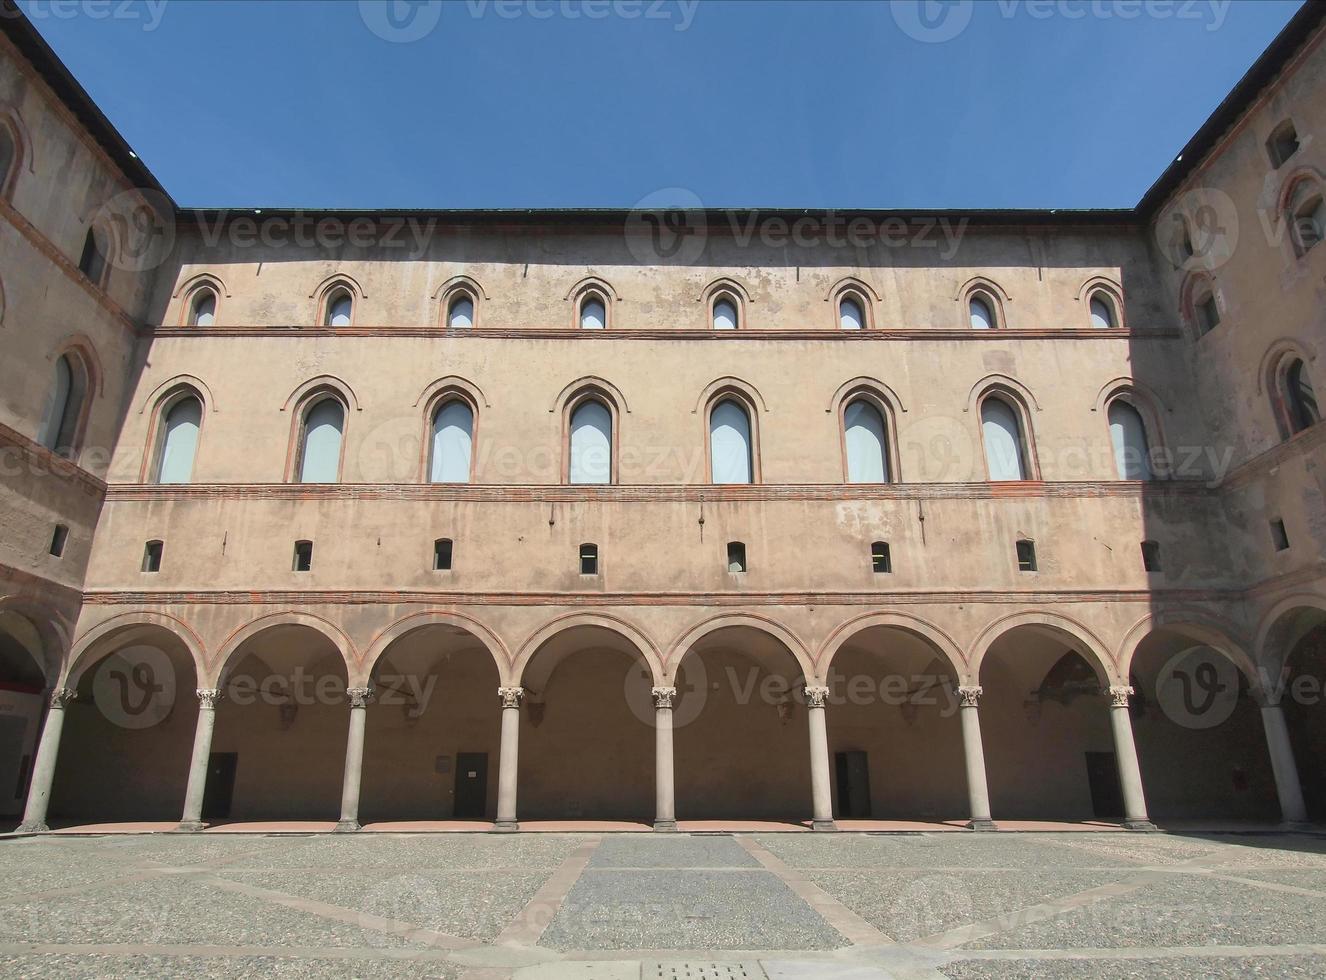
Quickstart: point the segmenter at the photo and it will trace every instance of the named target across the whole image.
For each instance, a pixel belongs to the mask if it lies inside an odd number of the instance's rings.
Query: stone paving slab
[[[589,868],[680,868],[759,867],[758,862],[731,837],[692,837],[667,835],[646,837],[607,837],[598,845],[589,864]]]
[[[584,841],[582,837],[567,835],[389,835],[329,834],[305,838],[262,838],[266,842],[277,841],[280,846],[264,849],[258,861],[239,860],[231,863],[232,868],[254,867],[266,870],[295,869],[326,869],[345,866],[350,861],[356,869],[386,869],[393,872],[424,869],[452,870],[458,868],[491,869],[554,869]],[[238,850],[244,847],[246,838],[208,837],[208,843],[233,843]]]
[[[844,939],[772,873],[760,871],[642,871],[630,875],[588,870],[579,878],[539,943],[555,949],[829,949],[845,945]]]
[[[1096,852],[1059,847],[1046,835],[969,834],[877,835],[758,835],[755,840],[790,866],[800,868],[970,868],[1105,867],[1135,868],[1138,862],[1114,856],[1103,850]]]
[[[432,980],[461,980],[466,969],[444,961],[426,961],[406,959],[320,959],[250,956],[240,960],[219,957],[139,955],[113,955],[89,953],[34,954],[0,957],[0,976],[19,978],[59,978],[63,980],[159,980],[164,977],[212,978],[223,977],[239,980],[302,980],[306,978],[326,978],[330,980]]]
[[[1318,978],[1326,975],[1326,957],[1249,956],[1245,957],[1192,957],[1155,959],[1027,960],[968,960],[943,966],[939,972],[952,980],[1135,980],[1172,980],[1177,977],[1199,977],[1208,980],[1241,980],[1245,978]]]

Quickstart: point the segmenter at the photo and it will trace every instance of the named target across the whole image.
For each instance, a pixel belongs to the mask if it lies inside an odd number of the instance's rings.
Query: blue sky
[[[1131,207],[1300,5],[1298,0],[1150,0],[997,0],[906,3],[649,0],[462,0],[440,6],[393,0],[391,8],[361,10],[359,2],[129,2],[52,4],[47,0],[20,0],[37,27],[168,190],[185,206],[394,207],[626,207],[665,187],[678,202],[708,206],[865,207]]]

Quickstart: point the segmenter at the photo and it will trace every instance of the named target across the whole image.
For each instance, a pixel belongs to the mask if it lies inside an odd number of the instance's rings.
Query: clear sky
[[[717,0],[475,0],[372,3],[19,0],[37,27],[167,189],[185,206],[392,207],[626,207],[665,187],[678,202],[715,207],[1131,207],[1299,7],[1299,0],[927,0],[898,3]]]

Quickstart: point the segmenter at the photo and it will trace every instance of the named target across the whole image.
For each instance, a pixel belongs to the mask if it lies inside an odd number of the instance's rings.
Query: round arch
[[[12,613],[23,618],[36,633],[41,645],[40,660],[37,665],[48,687],[55,687],[63,671],[63,654],[70,646],[68,625],[55,609],[40,602],[21,596],[9,595],[0,597],[0,612]]]
[[[221,644],[206,676],[216,682],[210,686],[219,687],[227,671],[233,667],[233,660],[246,641],[273,627],[289,625],[305,626],[317,632],[333,644],[342,657],[347,675],[353,675],[359,658],[352,641],[338,626],[323,618],[312,614],[292,611],[268,614],[250,622],[232,632]],[[200,682],[204,675],[200,672]]]
[[[677,672],[687,655],[700,640],[712,633],[730,627],[746,627],[762,632],[781,642],[797,662],[806,685],[816,685],[822,683],[815,664],[806,644],[790,630],[770,617],[752,613],[720,614],[701,621],[692,626],[678,637],[670,646],[662,662],[665,686],[674,686]]]
[[[1234,664],[1243,673],[1253,691],[1260,691],[1262,679],[1252,658],[1246,653],[1247,643],[1241,640],[1231,625],[1199,610],[1170,610],[1146,615],[1130,628],[1117,648],[1114,658],[1120,675],[1126,678],[1131,676],[1138,649],[1148,637],[1161,630],[1169,630],[1212,648]]]
[[[1287,629],[1286,617],[1307,610],[1314,611],[1326,619],[1326,596],[1316,593],[1296,593],[1283,598],[1273,605],[1260,619],[1252,646],[1254,661],[1271,677],[1280,678],[1294,643],[1279,643],[1283,650],[1272,649],[1283,637],[1282,633]]]
[[[1122,679],[1113,658],[1102,641],[1082,623],[1061,614],[1033,610],[1010,614],[993,621],[978,634],[971,648],[969,675],[974,683],[979,681],[981,667],[988,652],[996,641],[1016,629],[1023,627],[1039,627],[1056,633],[1080,645],[1083,653],[1089,654],[1088,659],[1109,686],[1126,686],[1126,677]]]
[[[545,643],[559,634],[578,627],[598,627],[619,635],[632,644],[648,666],[655,686],[664,686],[667,677],[657,645],[642,629],[618,617],[604,613],[568,613],[547,622],[528,637],[521,645],[507,672],[503,674],[505,680],[509,680],[511,686],[521,686],[525,678],[526,668],[534,656]]]
[[[379,662],[394,642],[415,631],[433,625],[445,625],[461,629],[478,639],[492,657],[503,686],[513,685],[510,654],[500,637],[487,626],[468,616],[441,610],[427,610],[410,614],[395,621],[374,636],[357,668],[350,671],[351,686],[366,686]]]
[[[952,667],[961,684],[975,683],[969,676],[968,665],[958,645],[947,633],[925,620],[905,613],[887,612],[873,612],[853,617],[835,628],[820,646],[813,659],[818,684],[827,678],[834,658],[842,647],[858,634],[875,627],[888,627],[900,629],[924,641]]]
[[[144,610],[120,614],[98,624],[77,638],[70,649],[68,669],[63,680],[64,686],[76,687],[84,674],[102,658],[101,654],[109,651],[91,652],[103,641],[122,632],[141,626],[155,626],[167,630],[184,644],[193,662],[195,674],[200,685],[206,676],[206,651],[203,642],[195,630],[183,620],[167,614]]]

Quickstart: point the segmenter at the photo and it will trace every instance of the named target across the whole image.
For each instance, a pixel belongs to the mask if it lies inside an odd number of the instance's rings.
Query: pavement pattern
[[[1080,833],[967,834],[447,834],[46,836],[0,839],[0,975],[8,977],[435,977],[462,980],[822,980],[1204,977],[1326,977],[1326,838],[1311,834],[1197,835]]]

